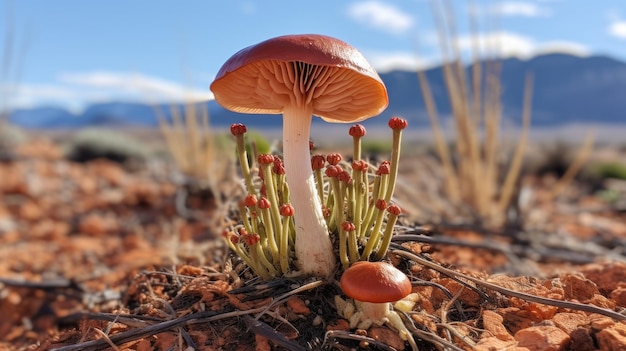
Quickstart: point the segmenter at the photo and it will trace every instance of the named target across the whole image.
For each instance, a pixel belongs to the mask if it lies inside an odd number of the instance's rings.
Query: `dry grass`
[[[28,46],[28,38],[20,38],[16,33],[12,7],[7,4],[4,18],[5,22],[4,45],[1,50],[0,67],[0,159],[4,159],[10,156],[13,148],[20,140],[22,136],[17,133],[17,129],[13,128],[9,125],[9,119],[12,102],[21,78],[24,60]]]
[[[228,179],[233,179],[234,175],[233,163],[230,157],[224,157],[224,153],[221,154],[215,139],[216,135],[210,127],[208,107],[207,103],[199,103],[187,102],[182,109],[176,104],[170,104],[171,121],[169,121],[164,112],[160,108],[154,107],[158,120],[160,130],[165,140],[168,149],[179,170],[189,179],[212,190],[213,194],[220,194],[221,192],[218,187],[221,182]]]
[[[469,15],[473,37],[471,67],[467,72],[462,60],[451,3],[450,1],[438,2],[433,1],[433,10],[443,62],[444,79],[452,111],[455,133],[453,150],[447,145],[445,137],[441,131],[439,114],[430,87],[424,71],[418,71],[418,78],[433,131],[436,150],[442,166],[444,178],[443,190],[445,195],[453,205],[470,207],[476,219],[490,226],[498,226],[504,223],[506,209],[514,202],[528,140],[531,117],[533,75],[529,72],[526,77],[524,94],[521,131],[507,167],[503,164],[501,152],[504,146],[501,140],[502,105],[500,99],[502,88],[500,78],[501,62],[489,55],[497,52],[498,47],[486,47],[487,55],[483,55],[479,43],[475,15]],[[593,144],[593,139],[590,134],[579,152],[576,160],[550,196],[555,197],[570,181],[586,161]],[[481,56],[488,57],[483,62]]]

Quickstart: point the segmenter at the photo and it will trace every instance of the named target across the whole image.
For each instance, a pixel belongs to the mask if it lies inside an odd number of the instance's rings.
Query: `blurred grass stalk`
[[[490,226],[498,226],[504,223],[506,211],[515,199],[530,129],[533,77],[531,73],[525,75],[521,131],[507,170],[503,175],[499,152],[503,149],[501,143],[502,107],[500,96],[502,89],[500,78],[502,63],[496,56],[498,51],[497,43],[484,43],[493,57],[481,57],[476,11],[470,11],[471,42],[471,68],[466,72],[461,55],[451,1],[443,1],[443,6],[438,6],[439,1],[433,0],[432,5],[442,59],[444,79],[452,111],[455,135],[454,139],[455,151],[450,150],[441,129],[439,115],[431,89],[424,70],[418,70],[418,79],[434,136],[436,150],[441,162],[444,174],[444,192],[454,205],[468,205],[481,222]],[[545,200],[553,199],[561,192],[585,163],[593,146],[593,136],[590,132],[578,153],[576,159]],[[471,9],[474,4],[470,2]]]
[[[186,177],[202,186],[208,187],[217,198],[220,193],[217,187],[219,182],[225,179],[229,167],[227,158],[219,158],[213,133],[210,124],[208,108],[207,103],[197,103],[187,99],[182,108],[174,103],[170,104],[171,122],[159,107],[154,107],[160,130],[166,142],[168,150],[179,169]]]
[[[6,3],[4,43],[2,49],[0,63],[0,159],[7,157],[19,139],[15,128],[10,128],[9,123],[11,108],[14,107],[12,99],[14,99],[18,88],[29,43],[28,37],[22,40],[16,35],[12,3]]]

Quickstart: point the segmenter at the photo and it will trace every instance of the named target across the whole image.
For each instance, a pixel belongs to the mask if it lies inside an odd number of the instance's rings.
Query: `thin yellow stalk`
[[[456,121],[457,135],[457,151],[459,155],[459,178],[466,185],[460,187],[466,202],[471,204],[481,212],[480,203],[477,199],[480,195],[480,185],[482,181],[480,173],[480,159],[478,141],[478,132],[471,120],[468,94],[467,90],[468,82],[462,63],[462,58],[460,53],[459,44],[451,3],[446,1],[444,11],[447,19],[448,36],[445,35],[445,27],[441,19],[437,20],[438,26],[439,38],[445,42],[447,37],[453,52],[451,63],[446,62],[444,69],[445,82],[448,87],[449,97],[451,102],[453,115]],[[442,48],[447,46],[441,43]],[[435,17],[440,18],[436,12]]]
[[[593,131],[592,131],[587,134],[583,143],[583,144],[577,153],[574,160],[567,169],[565,173],[557,182],[550,192],[545,200],[549,201],[553,199],[561,193],[565,188],[573,179],[587,161],[592,151],[595,138]]]
[[[475,7],[474,1],[470,1],[470,6],[471,10],[469,15],[470,31],[472,39],[472,48],[471,52],[472,58],[472,80],[473,84],[472,93],[473,100],[472,107],[472,117],[474,128],[480,128],[481,124],[480,118],[482,109],[483,107],[481,103],[482,101],[482,65],[480,61],[480,54],[481,52],[479,42],[477,16],[476,11],[473,10]]]
[[[426,109],[431,125],[436,149],[442,165],[444,174],[445,191],[450,199],[453,203],[458,203],[460,199],[458,181],[457,175],[451,161],[450,151],[446,142],[446,139],[441,130],[439,122],[439,117],[430,86],[430,85],[423,70],[419,70],[417,74]]]
[[[217,168],[217,167],[224,166],[223,164],[216,164],[215,143],[211,135],[209,114],[208,107],[207,103],[201,103],[202,133],[204,136],[204,147],[203,160],[202,164],[209,168],[204,171],[209,173],[209,182],[212,186],[216,186],[215,182],[213,175],[217,172],[217,174],[221,174]]]
[[[433,16],[435,20],[442,59],[443,76],[450,103],[452,114],[454,119],[457,136],[456,141],[456,151],[458,156],[459,162],[457,170],[459,182],[467,180],[469,176],[466,161],[467,160],[468,140],[466,129],[462,124],[461,111],[462,102],[460,102],[459,83],[456,79],[453,69],[452,58],[450,57],[449,48],[449,35],[447,35],[445,21],[441,10],[437,9],[434,2],[432,2],[433,12]],[[468,186],[460,186],[461,198],[467,199]]]
[[[510,165],[507,175],[503,184],[498,205],[498,213],[504,213],[511,200],[520,171],[524,153],[528,137],[530,126],[532,99],[533,81],[533,74],[527,74],[525,82],[522,127],[519,140]]]
[[[189,147],[187,151],[189,152],[189,157],[191,160],[191,167],[190,171],[195,177],[199,177],[198,171],[198,167],[200,164],[200,140],[198,136],[198,120],[195,107],[191,102],[185,103],[185,125],[187,128],[187,137],[189,141]]]
[[[187,155],[186,140],[184,133],[184,124],[179,108],[174,104],[170,104],[170,112],[172,116],[171,129],[172,132],[176,141],[176,145],[175,147],[178,151],[181,170],[186,173],[189,172],[190,165],[190,161]]]
[[[181,171],[186,172],[187,169],[186,164],[186,160],[184,154],[184,150],[182,150],[182,145],[177,137],[176,133],[171,126],[167,121],[161,109],[157,105],[153,105],[153,109],[157,118],[159,127],[165,139],[168,149],[170,153],[174,159],[175,163],[178,164],[181,169]]]

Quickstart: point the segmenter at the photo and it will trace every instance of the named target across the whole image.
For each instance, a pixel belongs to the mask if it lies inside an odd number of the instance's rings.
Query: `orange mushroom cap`
[[[410,281],[406,275],[392,265],[385,262],[377,262],[361,261],[355,263],[343,273],[340,282],[341,287],[344,293],[349,297],[359,301],[375,303],[383,303],[396,301],[401,299],[411,293],[412,287]]]
[[[379,114],[388,106],[387,91],[379,75],[358,50],[343,41],[327,36],[312,34],[277,36],[276,37],[240,50],[224,63],[211,86],[217,102],[226,109],[242,113],[251,113],[282,114],[285,106],[312,104],[313,114],[331,122],[357,122]]]

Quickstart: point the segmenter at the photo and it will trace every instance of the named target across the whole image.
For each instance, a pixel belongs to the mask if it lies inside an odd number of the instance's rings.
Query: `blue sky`
[[[382,1],[372,0],[263,1],[259,0],[188,0],[184,1],[134,0],[83,1],[79,0],[0,0],[0,51],[3,55],[1,90],[4,105],[27,106],[55,105],[77,110],[90,103],[111,100],[145,101],[150,102],[185,98],[210,98],[209,85],[222,63],[238,50],[269,38],[285,34],[316,33],[333,36],[356,46],[380,72],[395,68],[412,69],[438,64],[440,58],[431,4],[443,2],[427,0]],[[605,54],[626,61],[626,2],[622,0],[591,1],[587,0],[464,1],[450,0],[455,8],[460,49],[469,54],[472,32],[467,20],[470,10],[477,15],[480,36],[499,42],[500,55],[527,58],[539,53],[554,51],[566,51],[580,55]],[[7,45],[7,37],[13,38],[13,45]]]

